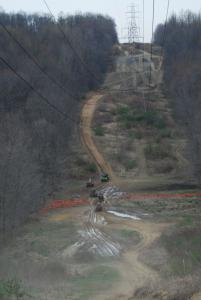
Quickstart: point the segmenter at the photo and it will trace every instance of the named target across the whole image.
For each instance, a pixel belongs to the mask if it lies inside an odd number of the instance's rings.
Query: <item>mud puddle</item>
[[[110,210],[108,211],[107,212],[107,213],[112,214],[118,217],[123,218],[137,220],[141,220],[141,218],[135,215],[127,214],[128,213],[123,213],[115,211]]]

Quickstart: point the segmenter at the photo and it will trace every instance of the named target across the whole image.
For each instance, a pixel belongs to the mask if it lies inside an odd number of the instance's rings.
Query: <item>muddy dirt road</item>
[[[9,278],[17,278],[21,283],[26,292],[34,299],[41,300],[113,300],[120,299],[124,300],[133,299],[134,292],[138,289],[145,286],[149,283],[157,285],[158,279],[158,274],[138,259],[141,252],[160,236],[166,224],[156,224],[152,221],[124,219],[110,214],[106,212],[97,214],[93,211],[93,206],[83,207],[65,208],[50,211],[40,217],[37,222],[31,222],[24,227],[20,235],[15,238],[1,253],[0,260],[0,277]],[[23,300],[30,299],[25,297]]]
[[[138,299],[137,297],[133,298],[135,291],[150,284],[154,286],[159,282],[159,276],[156,271],[150,268],[140,261],[139,256],[141,252],[149,246],[159,237],[161,233],[167,225],[165,224],[156,224],[148,222],[140,221],[117,220],[115,222],[114,218],[106,218],[110,223],[114,222],[116,223],[111,226],[115,229],[119,229],[123,227],[125,231],[126,230],[133,230],[139,233],[141,239],[139,243],[131,249],[123,251],[121,259],[117,262],[115,262],[115,266],[118,270],[121,277],[121,281],[103,296],[104,295],[97,296],[96,300],[111,300],[120,299],[124,300],[133,299]],[[151,294],[150,297],[151,300]]]
[[[132,220],[123,219],[118,216],[112,216],[107,214],[103,214],[107,225],[102,225],[97,223],[98,216],[94,211],[93,205],[89,213],[87,222],[84,223],[80,239],[74,246],[74,251],[79,251],[79,249],[84,249],[101,256],[109,257],[116,256],[120,258],[112,264],[117,269],[121,279],[118,284],[109,290],[96,295],[95,300],[114,300],[118,299],[127,300],[132,298],[134,291],[150,283],[156,286],[159,279],[157,272],[151,269],[139,260],[139,254],[156,240],[167,226],[167,224],[157,224],[153,222],[148,222],[144,220]],[[96,164],[99,172],[105,172],[109,174],[113,183],[118,185],[119,181],[115,175],[110,165],[103,156],[95,143],[93,136],[92,122],[96,108],[103,96],[99,94],[95,95],[92,95],[86,102],[83,107],[81,115],[81,135],[83,143],[88,153]],[[122,229],[137,232],[140,237],[140,243],[129,250],[124,249],[124,246],[116,242],[109,236],[103,233],[101,230],[104,226],[117,231]],[[71,253],[72,248],[68,249]]]

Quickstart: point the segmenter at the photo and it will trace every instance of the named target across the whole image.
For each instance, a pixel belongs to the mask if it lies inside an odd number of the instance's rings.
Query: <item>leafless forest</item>
[[[0,13],[0,56],[22,77],[31,84],[31,88],[1,61],[0,68],[0,146],[0,231],[4,233],[13,229],[25,220],[29,214],[38,210],[56,189],[62,175],[62,166],[65,162],[71,135],[71,128],[76,125],[79,105],[88,91],[97,87],[102,81],[107,70],[113,44],[117,42],[117,37],[113,20],[99,15],[90,15],[62,16],[56,21],[49,16],[18,14],[10,14]],[[39,92],[44,98],[40,97],[35,91]],[[88,71],[82,63],[88,65]],[[45,102],[43,98],[48,99],[49,103]],[[96,78],[92,76],[92,72],[96,74]],[[77,58],[73,51],[75,47]]]
[[[158,26],[155,33],[155,42],[164,47],[164,80],[166,92],[172,100],[175,115],[175,119],[179,122],[187,134],[189,139],[188,148],[188,157],[191,161],[194,174],[199,182],[201,181],[201,100],[201,51],[201,15],[187,12],[179,16],[172,16],[167,23],[168,24]]]

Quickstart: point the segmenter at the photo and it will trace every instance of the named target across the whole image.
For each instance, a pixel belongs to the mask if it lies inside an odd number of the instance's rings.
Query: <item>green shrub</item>
[[[166,123],[164,119],[165,118],[159,117],[158,118],[154,124],[154,128],[155,127],[159,129],[162,129],[166,127]]]
[[[128,136],[131,141],[137,139],[139,140],[143,138],[143,134],[142,131],[138,130],[134,131],[130,131],[128,132]]]
[[[132,109],[126,106],[122,106],[118,108],[116,112],[119,117],[118,120],[122,123],[125,128],[129,129],[136,126],[136,125],[140,123],[142,124],[160,129],[164,129],[166,126],[166,124],[164,120],[157,112],[153,111],[148,111],[146,112]]]
[[[86,171],[92,173],[96,173],[97,169],[96,165],[94,164],[96,163],[89,163],[86,167]]]
[[[3,300],[7,300],[12,297],[12,300],[14,296],[17,299],[21,299],[25,294],[21,287],[21,286],[18,280],[14,279],[9,279],[11,280],[0,280],[0,299]]]
[[[94,129],[94,132],[96,136],[104,136],[105,132],[103,127],[101,125],[97,125]]]
[[[136,139],[141,140],[143,137],[143,135],[141,131],[136,131],[135,135]]]
[[[132,123],[128,120],[123,120],[122,124],[123,128],[127,129],[131,129],[133,127]]]
[[[76,159],[76,164],[80,167],[86,166],[87,164],[87,162],[82,158],[80,157]]]
[[[118,108],[117,107],[116,114],[121,115],[125,115],[129,114],[130,110],[131,109],[127,106],[122,106]]]
[[[128,133],[128,137],[131,141],[134,140],[136,136],[135,137],[135,132],[133,131],[129,131]]]
[[[135,160],[129,160],[124,162],[124,167],[125,165],[126,170],[131,170],[137,167],[137,161]]]
[[[117,114],[117,110],[115,109],[113,109],[109,112],[114,116],[118,115]]]
[[[161,161],[160,162],[160,163],[155,165],[155,167],[154,168],[157,173],[161,173],[164,174],[170,173],[175,167],[175,163],[170,159],[166,159]]]
[[[152,126],[156,128],[165,128],[166,125],[164,120],[157,112],[153,111],[146,111],[148,112],[144,112],[140,114],[139,113],[138,119],[143,122],[148,126]]]
[[[172,137],[172,133],[171,129],[166,128],[162,128],[159,133],[159,137],[162,138],[171,138]]]
[[[149,144],[144,147],[144,152],[146,159],[151,160],[149,159],[155,160],[159,159],[163,159],[171,156],[170,154],[171,148],[170,146],[157,144],[153,143],[155,144]]]

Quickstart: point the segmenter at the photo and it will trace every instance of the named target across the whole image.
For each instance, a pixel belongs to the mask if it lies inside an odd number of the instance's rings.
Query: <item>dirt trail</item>
[[[147,286],[156,285],[160,280],[158,273],[154,270],[145,265],[141,260],[140,262],[139,256],[143,250],[150,246],[156,239],[160,237],[162,231],[170,225],[166,224],[157,224],[153,222],[145,221],[135,221],[121,220],[121,225],[119,222],[112,226],[113,228],[117,228],[121,227],[134,230],[140,233],[141,237],[141,242],[133,248],[128,251],[123,252],[122,258],[119,262],[115,262],[115,266],[119,271],[121,275],[121,281],[116,285],[109,291],[103,295],[96,296],[96,300],[114,300],[119,299],[124,300],[133,299],[134,292],[138,289]],[[115,221],[115,217],[111,217],[106,216],[106,220],[110,223]]]
[[[114,173],[110,164],[103,156],[97,147],[93,138],[93,134],[92,125],[94,114],[98,105],[101,100],[103,96],[102,94],[95,94],[90,97],[86,102],[83,107],[81,114],[81,138],[84,145],[88,153],[94,162],[95,162],[99,172],[103,172],[108,173],[114,184],[121,186],[123,181],[124,180]],[[141,58],[146,57],[147,61],[151,64],[152,71],[152,79],[155,83],[157,89],[158,84],[160,83],[162,78],[161,63],[157,70],[154,64],[150,60],[150,54],[144,51],[144,54],[136,55],[132,57],[123,56],[119,58],[117,62],[115,74],[119,73],[121,78],[120,82],[126,82],[128,79],[126,74],[131,71],[133,72],[132,76],[135,80],[137,70],[142,73],[141,75],[144,82],[143,90],[147,90],[145,79],[145,75],[141,69],[140,64],[135,60]],[[146,178],[146,163],[145,158],[138,154],[140,161],[140,178]],[[111,84],[109,79],[107,77],[103,86],[113,88],[115,87],[115,83]],[[142,151],[141,147],[143,146],[139,145],[137,150],[140,154]],[[133,83],[136,89],[138,88],[136,79]],[[120,87],[116,82],[117,86],[117,92]]]
[[[62,255],[63,258],[69,257],[73,258],[77,251],[87,252],[89,256],[95,254],[98,257],[104,257],[107,259],[107,263],[116,270],[117,270],[120,275],[120,280],[115,283],[110,289],[103,290],[98,292],[95,297],[88,299],[99,300],[114,300],[119,299],[123,300],[134,299],[133,296],[136,290],[148,286],[157,286],[157,283],[161,280],[157,272],[143,263],[139,258],[140,254],[156,240],[160,237],[161,233],[167,228],[168,224],[155,223],[154,221],[142,220],[135,221],[127,219],[120,218],[107,213],[96,214],[92,205],[83,220],[83,214],[82,217],[83,221],[81,233],[81,237],[77,243],[65,249]],[[128,248],[112,239],[109,235],[105,233],[104,229],[110,228],[113,232],[124,229],[125,230],[132,230],[139,233],[141,239],[139,243]],[[113,257],[117,257],[117,259],[109,261],[108,259]],[[79,210],[75,211],[80,214]],[[74,218],[78,218],[75,215]]]
[[[105,160],[103,156],[99,151],[96,146],[93,139],[92,124],[93,116],[98,102],[102,97],[103,96],[99,94],[93,96],[84,104],[81,115],[81,135],[82,141],[88,153],[96,164],[99,171],[100,172],[104,172],[109,174],[111,178],[114,178],[114,173],[113,175],[112,169],[109,163]]]
[[[167,228],[168,224],[160,224],[143,220],[139,221],[134,221],[124,220],[117,217],[111,216],[104,214],[104,216],[111,228],[117,229],[124,228],[128,230],[133,230],[139,233],[142,241],[131,249],[122,252],[121,260],[115,261],[114,266],[118,271],[121,276],[121,279],[119,283],[114,285],[114,287],[108,291],[104,291],[98,295],[96,295],[96,300],[114,300],[119,299],[124,300],[133,299],[134,292],[138,289],[145,286],[156,285],[156,287],[160,279],[157,272],[146,265],[139,259],[139,255],[157,239],[158,239],[163,231]],[[97,106],[103,95],[98,94],[92,96],[85,104],[83,107],[81,117],[81,135],[83,143],[88,153],[96,164],[98,168],[99,172],[105,172],[109,174],[114,184],[119,185],[122,183],[122,179],[115,176],[110,165],[99,151],[93,139],[92,124],[94,114]],[[108,236],[102,235],[102,233],[94,222],[93,222],[89,216],[87,227],[85,224],[85,234],[79,242],[79,245],[84,245],[90,239],[94,245],[94,250],[99,250],[103,253],[119,251],[117,246]],[[159,78],[155,78],[157,85],[160,80],[160,75]],[[142,160],[143,170],[146,164]],[[154,64],[151,68],[155,71]],[[142,170],[142,176],[144,175]]]

